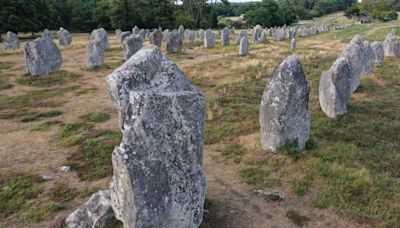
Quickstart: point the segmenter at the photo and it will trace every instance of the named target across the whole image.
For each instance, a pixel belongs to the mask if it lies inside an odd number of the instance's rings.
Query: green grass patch
[[[25,115],[23,117],[21,121],[24,122],[30,122],[38,120],[45,118],[51,118],[59,116],[63,114],[64,113],[58,110],[50,110],[45,112],[39,113],[28,113]]]
[[[242,180],[246,182],[247,184],[254,185],[261,188],[269,187],[273,187],[280,186],[282,183],[282,179],[278,176],[273,176],[271,175],[272,171],[268,169],[267,164],[261,162],[259,163],[253,164],[249,164],[243,169],[239,173]]]
[[[0,62],[0,70],[6,70],[11,68],[12,67],[12,63],[10,62]]]
[[[108,113],[102,112],[93,112],[88,114],[84,116],[81,117],[86,121],[87,121],[95,123],[105,122],[109,120],[110,119],[110,115]]]
[[[30,130],[32,132],[41,132],[49,130],[50,128],[54,126],[63,123],[59,121],[48,121],[43,123],[42,123],[35,127]]]
[[[229,145],[225,145],[224,149],[222,150],[221,155],[227,158],[232,160],[236,163],[240,163],[242,159],[243,156],[245,155],[246,151],[241,145],[236,143],[236,144]]]
[[[68,92],[76,89],[76,87],[66,87],[68,88],[48,89],[30,92],[29,94],[14,96],[0,97],[0,110],[11,109],[31,108],[44,107],[56,107],[63,103],[63,99],[53,99],[62,95]]]
[[[66,138],[71,136],[72,135],[76,134],[81,133],[92,128],[93,128],[93,124],[89,123],[68,123],[62,127],[61,131],[59,134],[60,138]]]
[[[39,185],[39,179],[33,176],[24,174],[0,174],[0,219],[5,219],[10,216],[30,208],[29,201],[38,198],[42,191],[42,189]]]
[[[50,212],[57,212],[65,209],[65,205],[62,203],[54,202],[50,202],[47,206],[47,211]]]
[[[55,72],[48,75],[36,76],[32,76],[27,74],[21,76],[16,79],[16,82],[22,85],[26,85],[40,87],[46,87],[56,85],[61,85],[65,84],[67,80],[71,81],[80,78],[82,75],[70,72],[64,71],[57,71],[59,72]]]
[[[89,132],[84,135],[76,137],[69,145],[79,145],[79,150],[68,158],[68,164],[77,172],[79,177],[83,180],[88,181],[92,181],[112,175],[112,169],[111,154],[115,146],[119,144],[121,140],[121,134],[116,132],[108,131],[100,131],[98,132]]]
[[[50,190],[49,195],[50,199],[55,202],[59,202],[64,203],[68,202],[74,199],[79,193],[77,189],[75,188],[63,185],[58,185]]]
[[[4,90],[13,88],[13,85],[12,84],[8,82],[9,81],[1,78],[0,79],[0,90]]]

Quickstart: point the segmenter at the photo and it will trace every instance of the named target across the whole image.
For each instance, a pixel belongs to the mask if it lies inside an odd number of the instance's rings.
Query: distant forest
[[[216,28],[225,24],[218,24],[218,16],[239,16],[246,13],[244,26],[253,26],[257,24],[264,26],[289,25],[299,20],[322,16],[329,13],[354,7],[356,0],[265,0],[261,2],[245,3],[230,3],[229,0],[223,0],[221,4],[214,0],[112,0],[0,0],[0,31],[29,32],[37,32],[46,28],[55,30],[61,26],[75,32],[88,32],[95,28],[102,27],[108,30],[119,28],[130,31],[135,24],[140,28],[176,28],[181,24],[188,28]],[[392,6],[398,0],[363,0],[365,1],[379,4],[383,1],[387,2]]]

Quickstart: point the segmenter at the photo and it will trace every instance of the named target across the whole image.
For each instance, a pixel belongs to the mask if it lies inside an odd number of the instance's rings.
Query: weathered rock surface
[[[102,41],[96,39],[96,40],[90,40],[86,48],[86,62],[88,67],[91,68],[95,68],[100,66],[104,64],[104,45],[102,42]]]
[[[246,36],[247,38],[247,31],[243,29],[243,30],[240,31],[238,36],[236,40],[236,44],[239,45],[242,39],[242,38]]]
[[[162,31],[157,29],[155,30],[150,34],[149,38],[150,44],[152,44],[158,46],[160,48],[161,48],[163,39],[163,33],[161,32]]]
[[[103,28],[99,28],[92,31],[90,39],[92,40],[96,40],[100,41],[102,46],[104,50],[107,50],[111,48],[111,47],[108,40],[108,35],[107,31]]]
[[[382,42],[381,42],[376,41],[371,44],[371,47],[374,53],[375,59],[375,67],[378,67],[383,66],[384,62],[384,50]]]
[[[250,55],[249,54],[249,44],[247,36],[243,36],[240,43],[239,51],[239,55],[244,56]]]
[[[296,38],[292,38],[291,43],[291,49],[296,49],[297,43],[296,42]]]
[[[42,34],[42,38],[49,39],[53,40],[54,38],[53,33],[47,29],[44,29],[43,33]]]
[[[33,41],[26,43],[24,48],[25,60],[27,68],[27,72],[32,75],[46,75],[50,73],[58,71],[60,68],[63,60],[60,51],[56,45],[51,39],[38,38]]]
[[[85,204],[80,207],[67,217],[65,223],[66,227],[71,228],[99,228],[106,227],[109,222],[116,218],[115,217],[111,204],[110,194],[108,190],[104,191],[100,191],[91,196],[91,197]]]
[[[259,43],[260,41],[260,40],[262,33],[263,29],[260,25],[256,25],[253,30],[253,34],[252,39],[253,37],[253,43]]]
[[[17,35],[18,34],[16,34],[12,32],[8,31],[5,38],[4,37],[3,46],[3,50],[6,51],[13,51],[19,49],[20,45],[19,39]]]
[[[206,30],[204,37],[204,47],[207,48],[214,48],[215,46],[215,34],[210,30]]]
[[[127,38],[131,36],[133,34],[129,31],[124,31],[126,32],[121,32],[120,37],[120,41],[123,46],[123,41]]]
[[[138,34],[132,34],[132,35],[128,37],[123,40],[124,56],[125,60],[127,60],[133,55],[141,49],[143,45],[143,41],[142,37]]]
[[[166,44],[166,48],[167,52],[172,53],[176,53],[182,50],[181,42],[179,36],[178,32],[175,30],[170,32],[167,35]]]
[[[396,29],[394,28],[386,37],[383,43],[384,50],[385,54],[385,56],[398,57],[400,57],[400,41],[396,36]]]
[[[64,46],[66,47],[71,45],[72,41],[72,36],[69,32],[69,31],[61,27],[60,26],[60,30],[58,32],[58,38],[60,45]]]
[[[319,98],[321,109],[331,118],[335,118],[346,113],[347,113],[347,106],[350,99],[351,93],[351,70],[347,59],[342,57],[336,60],[330,70],[323,72],[319,84]]]
[[[107,77],[107,80],[112,98],[117,107],[121,131],[123,132],[123,139],[120,145],[115,148],[112,156],[114,173],[110,187],[112,206],[117,218],[123,222],[125,227],[152,227],[175,228],[197,227],[201,224],[206,190],[203,161],[204,140],[203,136],[205,116],[205,98],[200,91],[193,86],[183,73],[173,62],[163,55],[157,47],[152,47],[141,50],[124,64]]]
[[[364,72],[366,74],[371,74],[373,71],[375,67],[375,56],[371,46],[370,42],[366,41],[364,41],[364,43],[366,62]]]
[[[362,37],[358,35],[356,35],[343,51],[341,57],[345,57],[348,61],[350,66],[351,72],[351,92],[353,93],[358,87],[360,83],[361,77],[366,71],[365,72],[367,62],[366,49],[365,51],[364,41]]]
[[[221,32],[221,42],[222,46],[229,46],[230,44],[230,32],[229,28],[225,27]]]
[[[140,33],[140,29],[135,25],[133,29],[132,30],[132,34],[139,34]]]
[[[304,72],[300,62],[296,55],[292,55],[286,59],[275,69],[267,83],[263,96],[260,108],[261,141],[263,149],[267,150],[276,151],[281,147],[290,142],[297,141],[299,148],[303,149],[309,138],[310,132],[311,111],[309,95],[310,89],[308,82],[306,80]]]

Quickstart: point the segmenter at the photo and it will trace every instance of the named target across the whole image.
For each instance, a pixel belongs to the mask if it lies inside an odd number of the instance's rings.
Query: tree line
[[[300,19],[307,19],[324,15],[339,10],[345,10],[352,6],[358,0],[262,0],[262,2],[244,3],[229,3],[229,0],[223,0],[221,4],[214,0],[11,0],[0,0],[0,31],[29,32],[38,32],[46,28],[54,30],[63,27],[75,32],[88,32],[95,28],[102,27],[108,30],[119,28],[125,30],[131,30],[135,24],[140,28],[176,28],[180,25],[190,28],[214,28],[225,25],[218,24],[218,16],[238,16],[246,13],[246,26],[253,26],[257,24],[264,26],[289,25]],[[381,0],[385,1],[399,1],[395,0]]]

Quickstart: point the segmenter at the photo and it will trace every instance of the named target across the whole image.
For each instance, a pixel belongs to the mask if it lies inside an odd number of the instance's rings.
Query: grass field
[[[352,96],[348,114],[335,120],[329,119],[321,110],[318,103],[318,83],[322,71],[329,69],[341,51],[354,35],[359,34],[371,41],[382,41],[391,28],[398,26],[398,22],[380,24],[356,25],[347,29],[298,39],[298,48],[294,51],[290,49],[289,41],[251,45],[251,56],[238,57],[238,46],[223,47],[218,46],[214,49],[204,49],[200,44],[187,46],[183,53],[169,55],[185,73],[191,81],[203,91],[209,101],[205,134],[205,160],[208,187],[205,218],[202,227],[293,227],[300,226],[321,227],[400,227],[400,58],[386,58],[384,66],[377,69],[369,76],[363,76],[360,88]],[[75,37],[71,48],[61,50],[65,61],[60,72],[39,78],[26,76],[22,52],[11,54],[0,53],[0,155],[0,227],[44,227],[61,220],[89,198],[95,191],[107,188],[112,173],[111,152],[121,139],[116,112],[109,97],[105,77],[123,62],[122,48],[114,36],[109,36],[113,48],[106,53],[106,67],[91,71],[85,67],[85,45],[89,36],[83,34]],[[259,131],[259,107],[267,79],[275,67],[292,52],[298,54],[311,87],[312,117],[311,140],[304,151],[300,151],[294,146],[289,145],[276,154],[261,150]],[[276,201],[266,196],[254,193],[255,190],[284,192],[284,201]],[[56,168],[63,165],[70,165],[73,171],[68,173],[57,173]],[[51,175],[53,180],[44,182],[40,175]]]

